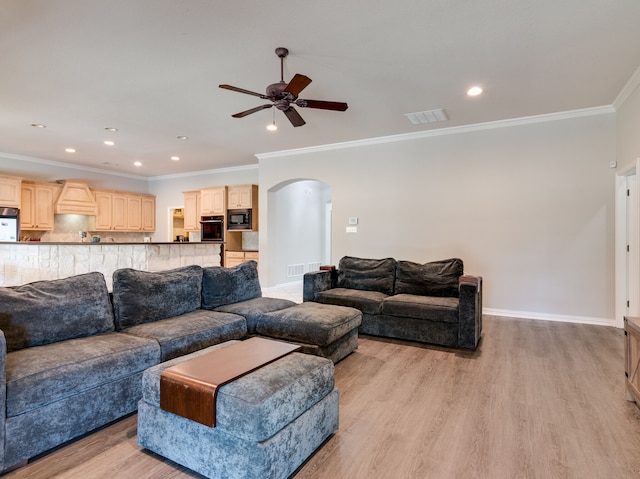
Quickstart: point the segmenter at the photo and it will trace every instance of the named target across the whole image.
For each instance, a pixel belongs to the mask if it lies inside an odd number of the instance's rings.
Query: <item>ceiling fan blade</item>
[[[295,74],[295,75],[283,91],[288,92],[297,97],[301,91],[309,85],[313,81],[308,77],[301,74]]]
[[[306,123],[302,117],[300,115],[293,107],[289,107],[288,109],[284,110],[283,111],[294,127],[297,127],[302,126]]]
[[[263,105],[232,115],[232,117],[237,118],[241,118],[264,109],[270,108],[274,105],[272,104],[263,104]]]
[[[266,99],[266,96],[262,94],[244,89],[230,85],[226,84],[222,84],[218,86],[220,88],[229,90],[242,93],[251,95]]]
[[[348,104],[343,102],[323,101],[314,100],[298,99],[295,103],[297,106],[302,107],[330,110],[339,111],[344,111],[348,108]]]

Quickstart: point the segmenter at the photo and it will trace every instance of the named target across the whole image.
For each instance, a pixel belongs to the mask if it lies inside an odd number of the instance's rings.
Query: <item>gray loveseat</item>
[[[55,280],[37,282],[15,287],[0,287],[0,471],[13,467],[45,451],[135,411],[141,395],[141,378],[144,370],[163,361],[232,339],[244,339],[259,315],[295,305],[289,300],[262,297],[254,261],[232,268],[188,266],[161,272],[148,272],[125,269],[114,272],[112,301],[102,274],[96,272]],[[219,309],[232,308],[234,313]]]
[[[358,308],[362,313],[362,322],[359,328],[360,333],[429,343],[450,347],[476,349],[482,330],[482,277],[465,275],[462,260],[455,258],[422,264],[390,258],[382,259],[368,259],[345,256],[340,261],[337,269],[304,274],[303,300]]]

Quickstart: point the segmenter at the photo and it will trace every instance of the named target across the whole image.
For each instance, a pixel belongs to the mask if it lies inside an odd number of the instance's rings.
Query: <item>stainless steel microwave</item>
[[[252,209],[229,209],[227,215],[227,230],[252,230]]]

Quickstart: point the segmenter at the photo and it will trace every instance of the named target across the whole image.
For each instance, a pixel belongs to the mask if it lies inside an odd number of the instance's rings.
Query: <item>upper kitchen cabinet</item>
[[[31,230],[50,231],[54,229],[54,200],[59,190],[59,186],[49,183],[44,183],[30,182],[24,181],[21,186],[20,230]]]
[[[155,199],[154,195],[136,194],[105,190],[94,190],[93,192],[98,208],[94,223],[90,229],[96,231],[148,232],[155,231]]]
[[[227,209],[250,209],[257,205],[258,199],[258,185],[237,185],[228,187],[228,198]]]
[[[190,232],[200,232],[201,206],[201,192],[199,191],[193,191],[183,192],[184,200],[184,230]]]
[[[156,200],[154,196],[142,196],[141,199],[142,231],[149,232],[155,231],[156,227]]]
[[[9,176],[0,176],[0,207],[6,207],[21,208],[21,190],[22,178]]]
[[[227,187],[223,186],[224,187],[215,187],[205,188],[200,190],[201,212],[202,215],[224,215],[226,211]]]

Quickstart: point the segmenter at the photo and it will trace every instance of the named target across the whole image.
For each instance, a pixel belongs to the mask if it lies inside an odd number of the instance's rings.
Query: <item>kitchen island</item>
[[[216,243],[184,242],[162,243],[68,242],[28,242],[0,243],[0,286],[14,286],[41,280],[57,279],[94,271],[103,273],[110,291],[112,284],[112,274],[116,269],[127,268],[149,271],[158,271],[195,264],[205,267],[221,265],[221,245]]]

